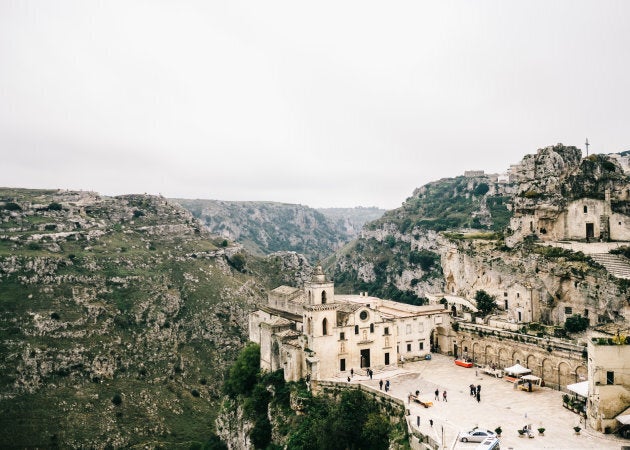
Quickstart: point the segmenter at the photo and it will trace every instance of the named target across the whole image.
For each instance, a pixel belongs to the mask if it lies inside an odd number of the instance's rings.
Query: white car
[[[479,428],[475,428],[469,431],[460,433],[460,441],[465,442],[483,442],[486,438],[490,437],[494,437],[497,435],[492,431],[488,430]]]

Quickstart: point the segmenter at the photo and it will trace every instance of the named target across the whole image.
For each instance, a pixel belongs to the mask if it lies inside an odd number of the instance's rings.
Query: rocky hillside
[[[238,202],[211,200],[196,200],[174,199],[204,223],[210,232],[240,243],[252,254],[265,255],[279,251],[294,251],[305,255],[313,263],[329,255],[356,236],[364,223],[382,215],[383,211],[376,208],[332,208],[319,211],[302,205],[298,205],[268,202]]]
[[[482,176],[449,178],[430,183],[415,190],[412,196],[405,201],[402,207],[388,212],[381,218],[366,225],[357,240],[344,248],[326,262],[329,266],[334,265],[334,277],[340,291],[368,291],[372,294],[414,304],[421,304],[426,292],[441,292],[445,288],[441,264],[439,232],[452,229],[480,229],[489,234],[502,229],[509,223],[510,213],[507,206],[514,188],[507,184],[498,183],[496,176]]]
[[[421,303],[428,294],[449,294],[472,298],[477,290],[484,290],[500,299],[509,295],[531,295],[535,302],[535,319],[553,323],[563,323],[568,310],[590,315],[591,323],[630,319],[628,282],[613,277],[589,257],[581,254],[539,245],[532,235],[507,247],[503,238],[510,233],[509,225],[513,212],[534,211],[554,202],[560,210],[569,198],[603,198],[604,187],[614,192],[628,191],[630,184],[615,159],[601,155],[592,155],[582,160],[578,149],[560,145],[526,156],[513,173],[510,182],[499,182],[496,176],[458,177],[439,180],[415,190],[402,207],[388,212],[380,219],[366,225],[358,238],[326,261],[329,272],[333,275],[340,291],[355,291],[366,290],[373,294],[411,303]],[[622,209],[623,200],[615,207]]]
[[[189,212],[164,198],[134,195],[109,198],[86,192],[0,189],[0,440],[5,448],[67,448],[144,447],[188,448],[195,442],[205,442],[212,434],[224,371],[245,342],[247,317],[255,303],[265,296],[264,287],[250,272],[267,270],[265,264],[211,236]],[[282,254],[275,258],[276,270],[290,265]]]

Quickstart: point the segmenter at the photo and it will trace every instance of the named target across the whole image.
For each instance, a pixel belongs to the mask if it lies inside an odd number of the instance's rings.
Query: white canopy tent
[[[523,375],[531,373],[531,370],[517,363],[518,364],[512,365],[514,366],[504,368],[504,371],[508,374],[514,375],[517,376]]]
[[[540,387],[542,379],[538,377],[531,374],[528,374],[521,377],[518,382],[520,390],[525,390],[531,392],[534,387]]]
[[[567,385],[567,389],[573,392],[582,397],[587,398],[588,396],[588,380],[572,384]]]

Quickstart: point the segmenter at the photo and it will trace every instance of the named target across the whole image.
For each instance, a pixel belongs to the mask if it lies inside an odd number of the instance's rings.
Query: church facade
[[[281,285],[269,293],[268,302],[249,316],[249,338],[261,346],[261,369],[271,371],[283,369],[286,381],[294,381],[307,376],[315,380],[349,375],[351,371],[363,373],[368,369],[377,370],[390,366],[397,366],[401,360],[422,358],[434,348],[449,348],[450,313],[442,304],[415,306],[369,296],[365,292],[358,295],[335,295],[333,282],[327,281],[321,267],[317,267],[313,278],[301,289]]]

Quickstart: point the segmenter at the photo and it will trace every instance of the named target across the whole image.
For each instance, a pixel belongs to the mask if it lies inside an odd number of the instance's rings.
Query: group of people
[[[369,368],[367,368],[366,371],[366,375],[370,377],[369,378],[371,381],[373,378],[373,370]],[[347,381],[350,382],[354,375],[354,370],[352,367],[350,370],[350,376],[347,377]]]
[[[481,385],[479,385],[475,386],[474,384],[470,384],[469,389],[470,387],[470,396],[477,399],[478,402],[480,402],[480,397]]]
[[[383,385],[385,388],[385,392],[388,392],[390,388],[390,382],[388,379],[384,384],[382,378],[379,382],[379,386],[380,390],[383,390]]]
[[[435,392],[435,400],[439,401],[440,397],[440,393],[439,389],[436,389]],[[444,402],[447,402],[447,392],[445,389],[442,393],[442,397]]]

